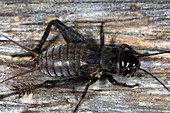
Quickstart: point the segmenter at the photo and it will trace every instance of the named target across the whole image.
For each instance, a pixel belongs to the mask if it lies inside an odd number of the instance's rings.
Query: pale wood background
[[[164,0],[105,0],[101,1],[93,0],[84,0],[80,1],[76,0],[20,0],[16,1],[8,0],[0,0],[0,33],[5,35],[12,39],[29,48],[33,48],[38,43],[49,21],[57,18],[83,35],[90,43],[94,38],[98,43],[99,39],[100,22],[105,22],[104,25],[105,40],[106,44],[116,44],[127,43],[139,51],[144,52],[156,52],[162,50],[170,50],[170,0]],[[94,84],[89,90],[85,100],[79,109],[79,112],[95,112],[130,113],[134,112],[139,113],[147,113],[170,112],[170,93],[166,90],[156,81],[147,75],[142,73],[142,76],[127,79],[128,82],[138,83],[142,85],[131,89],[123,87],[113,86],[110,83],[101,81]],[[8,98],[4,101],[0,101],[0,112],[21,112],[25,113],[40,112],[71,112],[74,108],[77,102],[77,98],[82,94],[84,87],[79,87],[75,89],[61,89],[57,88],[49,90],[45,89],[36,90],[32,98],[25,98],[20,100],[14,99],[15,97]],[[24,53],[25,51],[16,45],[10,42],[4,38],[0,36],[0,80],[4,80],[4,79],[29,69],[33,66],[29,58],[17,58],[11,59],[10,55],[17,53]],[[151,72],[170,88],[170,54],[166,54],[148,58],[142,58],[142,67]],[[32,73],[16,78],[0,85],[1,94],[9,92],[10,86],[12,84],[27,83],[33,82],[34,83],[39,83],[51,78],[41,74],[38,70]],[[65,43],[58,31],[54,28],[53,28],[48,40],[49,43],[45,46],[52,47],[56,45]]]

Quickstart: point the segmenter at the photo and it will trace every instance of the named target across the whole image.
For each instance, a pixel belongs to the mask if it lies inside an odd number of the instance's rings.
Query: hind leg
[[[37,85],[31,84],[24,84],[20,86],[13,86],[13,89],[10,89],[14,91],[14,92],[2,95],[0,95],[0,100],[4,99],[5,98],[10,96],[19,94],[19,98],[20,98],[26,94],[28,95],[29,94],[35,90],[35,89],[44,88],[51,89],[49,88],[62,87],[67,87],[65,88],[71,87],[75,87],[81,85],[85,83],[87,83],[87,84],[82,95],[81,96],[81,97],[73,112],[75,113],[81,104],[84,99],[88,89],[90,85],[91,85],[97,81],[100,78],[95,75],[97,74],[95,74],[91,76],[82,76],[70,78],[68,78],[61,80],[48,80],[40,84],[35,84]]]
[[[36,47],[32,50],[30,50],[17,43],[17,45],[18,45],[22,48],[28,51],[29,51],[29,53],[23,54],[15,54],[11,56],[14,57],[19,57],[30,56],[34,56],[36,55],[32,55],[34,54],[32,53],[37,54],[35,53],[39,54],[41,53],[41,49],[43,46],[45,42],[48,37],[49,34],[51,30],[51,27],[54,26],[56,28],[58,28],[63,37],[67,43],[75,43],[86,42],[86,41],[83,36],[82,36],[78,33],[72,29],[63,24],[62,22],[56,19],[57,20],[53,20],[49,22],[47,27],[41,39]],[[15,43],[17,42],[12,41]]]
[[[91,77],[89,76],[86,77],[82,76],[78,76],[80,77],[65,78],[67,79],[57,80],[48,80],[42,83],[38,84],[24,84],[20,86],[12,86],[15,88],[11,90],[15,91],[13,92],[8,94],[2,95],[0,95],[0,99],[1,99],[5,98],[9,96],[19,94],[20,96],[18,97],[21,97],[25,94],[30,94],[33,90],[41,88],[47,88],[47,89],[51,88],[60,87],[64,87],[68,88],[70,87],[74,87],[84,84],[82,83],[87,83],[90,79],[91,81]]]
[[[86,42],[84,38],[78,33],[72,29],[63,24],[62,22],[56,19],[57,20],[54,20],[50,21],[40,41],[39,40],[39,44],[34,48],[36,49],[33,49],[34,52],[41,53],[41,49],[45,42],[51,30],[52,25],[56,28],[58,28],[63,37],[67,43],[75,43]]]

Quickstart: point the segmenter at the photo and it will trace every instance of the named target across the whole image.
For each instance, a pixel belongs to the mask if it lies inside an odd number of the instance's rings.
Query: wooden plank
[[[33,48],[39,41],[49,21],[57,18],[83,35],[90,42],[93,38],[99,43],[99,34],[101,22],[104,22],[104,26],[105,40],[106,44],[119,44],[126,43],[130,45],[140,52],[156,52],[162,50],[170,50],[170,9],[169,0],[116,0],[112,1],[108,0],[99,1],[93,0],[86,1],[86,0],[79,1],[65,0],[60,1],[50,0],[50,2],[46,0],[13,1],[7,0],[5,1],[0,1],[0,32],[19,43],[29,48]],[[142,77],[137,76],[133,78],[128,78],[127,83],[138,83],[142,85],[131,89],[123,87],[113,86],[106,81],[104,82],[100,81],[91,86],[85,100],[79,108],[79,112],[88,112],[86,111],[96,112],[170,112],[170,97],[169,92],[165,89],[156,81],[142,72]],[[65,89],[58,88],[47,90],[49,89],[44,89],[36,90],[32,96],[20,100],[14,99],[16,97],[7,98],[6,100],[0,101],[0,112],[71,112],[74,108],[77,102],[77,98],[83,93],[84,86],[76,88],[75,90],[63,88]],[[10,55],[17,53],[24,53],[25,51],[16,45],[0,36],[0,79],[3,80],[8,77],[15,75],[33,67],[32,62],[29,58],[14,58],[12,61]],[[161,80],[168,87],[170,87],[170,58],[168,53],[163,55],[159,55],[149,58],[143,58],[141,66],[142,67],[148,70]],[[0,85],[1,87],[1,94],[9,92],[10,86],[12,84],[29,83],[39,83],[52,78],[44,75],[37,71],[32,73],[16,78]],[[65,43],[58,31],[54,28],[53,28],[46,45],[48,47]]]

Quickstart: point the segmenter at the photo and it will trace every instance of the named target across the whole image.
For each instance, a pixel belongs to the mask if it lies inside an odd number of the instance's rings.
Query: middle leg
[[[100,43],[101,49],[104,45],[104,38],[103,25],[104,23],[102,21],[100,28]]]

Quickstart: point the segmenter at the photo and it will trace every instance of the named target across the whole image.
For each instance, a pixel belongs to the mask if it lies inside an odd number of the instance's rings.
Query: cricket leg
[[[72,29],[63,24],[62,22],[56,19],[57,20],[53,20],[49,22],[47,27],[40,41],[39,40],[39,44],[33,49],[34,52],[41,53],[41,49],[45,42],[51,30],[51,27],[54,26],[56,28],[58,28],[63,37],[67,43],[75,43],[86,42],[84,38],[78,33]]]
[[[58,28],[63,37],[67,43],[78,43],[83,42],[85,43],[86,41],[83,36],[78,33],[74,30],[70,28],[65,25],[60,21],[56,19],[57,20],[53,20],[49,22],[43,35],[37,46],[32,50],[28,49],[29,48],[24,47],[16,42],[1,34],[0,35],[1,35],[6,38],[13,42],[22,48],[28,51],[28,53],[24,54],[15,54],[11,56],[14,57],[18,57],[33,56],[39,56],[37,55],[41,53],[41,49],[46,41],[51,30],[51,27],[54,26],[56,28]]]
[[[104,38],[103,25],[104,23],[102,21],[100,28],[100,43],[101,49],[104,45]]]
[[[47,88],[47,89],[51,88],[60,87],[74,87],[78,85],[80,85],[87,82],[91,79],[90,77],[86,77],[80,76],[81,77],[68,78],[61,80],[48,80],[44,82],[39,84],[35,84],[29,83],[27,84],[23,84],[19,86],[13,86],[13,88],[11,89],[13,92],[7,94],[1,95],[0,96],[0,100],[2,100],[2,99],[13,95],[17,95],[18,93],[19,97],[19,98],[25,95],[26,93],[27,95],[31,93],[36,89],[43,88]]]
[[[129,85],[125,83],[120,83],[116,81],[113,77],[113,76],[107,74],[107,78],[111,84],[120,86],[132,88],[136,86],[139,86],[139,84],[131,85]]]
[[[84,91],[80,98],[80,99],[73,112],[73,113],[77,113],[76,112],[84,99],[85,99],[85,96],[90,85],[91,85],[96,82],[99,78],[95,77],[94,77],[90,80],[89,81],[86,86]]]

